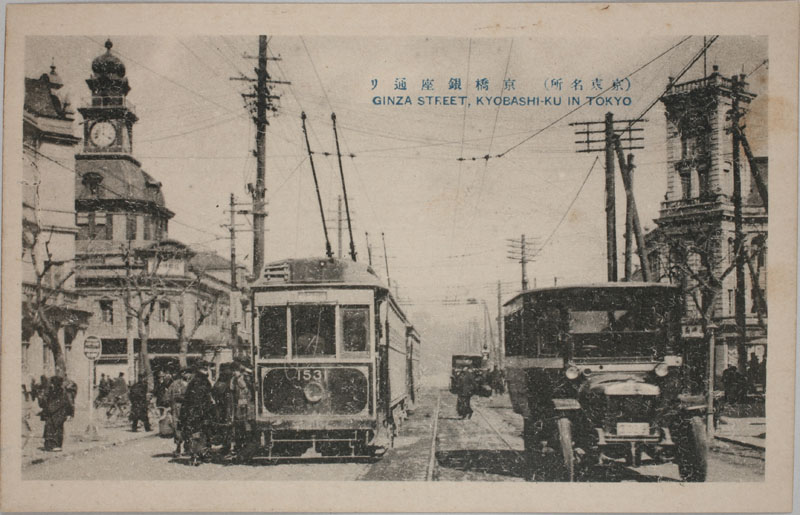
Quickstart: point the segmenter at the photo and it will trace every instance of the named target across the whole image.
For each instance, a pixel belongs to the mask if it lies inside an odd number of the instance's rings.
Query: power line
[[[582,191],[599,159],[597,155],[574,197],[565,211],[557,224],[539,248],[539,251],[543,250],[546,245],[550,242],[554,235],[561,225],[574,205],[577,199]]]
[[[537,131],[500,153],[493,156],[489,155],[476,157],[472,157],[471,160],[499,158],[503,157],[507,154],[549,129],[557,123],[571,115],[588,104],[579,104],[579,105]],[[687,36],[661,53],[622,78],[621,80],[628,79],[654,62],[684,43],[693,36]],[[615,86],[612,85],[599,93],[599,97],[610,90]]]

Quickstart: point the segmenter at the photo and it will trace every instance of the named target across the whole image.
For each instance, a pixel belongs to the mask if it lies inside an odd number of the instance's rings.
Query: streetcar
[[[706,476],[707,450],[704,401],[682,395],[684,377],[680,323],[683,307],[680,288],[665,284],[629,282],[536,289],[520,293],[504,305],[507,380],[514,411],[524,418],[523,441],[533,471],[548,452],[562,456],[557,479],[577,480],[583,467],[600,464],[609,459],[624,459],[629,465],[639,465],[643,452],[652,458],[677,463],[682,480],[703,482]]]
[[[412,411],[420,386],[420,337],[389,290],[370,267],[353,261],[323,258],[289,259],[266,265],[261,275],[250,286],[253,315],[253,356],[256,405],[254,427],[268,458],[345,456],[369,457],[391,445],[401,423]]]

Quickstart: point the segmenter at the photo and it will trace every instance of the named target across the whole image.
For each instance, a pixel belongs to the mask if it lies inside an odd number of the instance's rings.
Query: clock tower
[[[111,53],[112,43],[109,39],[105,44],[106,52],[92,61],[92,75],[86,82],[92,93],[90,104],[79,109],[84,119],[84,154],[130,154],[132,150],[132,130],[134,123],[138,120],[133,106],[127,99],[127,95],[130,90],[124,63],[117,57]]]
[[[160,183],[142,169],[141,164],[133,155],[132,138],[133,125],[138,121],[133,105],[126,99],[130,89],[124,63],[111,50],[113,45],[110,40],[105,43],[106,51],[91,62],[91,75],[86,82],[91,91],[91,102],[78,109],[84,118],[83,150],[76,155],[76,196],[75,203],[78,249],[79,254],[85,250],[88,254],[99,249],[119,247],[119,242],[154,242],[167,238],[168,222],[174,214],[166,207]],[[109,242],[105,247],[99,240]]]

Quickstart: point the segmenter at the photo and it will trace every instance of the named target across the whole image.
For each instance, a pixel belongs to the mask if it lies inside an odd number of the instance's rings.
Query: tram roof
[[[348,285],[375,288],[388,289],[370,266],[350,260],[320,257],[312,257],[310,258],[293,258],[278,261],[265,265],[260,276],[250,286],[251,288],[270,287],[283,287],[294,284],[303,285],[315,284],[320,285]]]
[[[595,283],[582,284],[558,286],[530,289],[520,292],[503,304],[508,305],[520,297],[532,296],[540,293],[544,294],[553,293],[567,293],[573,290],[581,290],[585,291],[594,290],[629,290],[645,288],[655,288],[667,290],[672,289],[677,289],[678,286],[668,283],[646,282],[617,282]]]

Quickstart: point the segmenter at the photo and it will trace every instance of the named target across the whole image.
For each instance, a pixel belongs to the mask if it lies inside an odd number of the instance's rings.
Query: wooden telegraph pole
[[[281,57],[268,57],[268,39],[266,35],[260,35],[258,43],[258,56],[245,55],[244,57],[257,59],[258,65],[254,70],[256,74],[255,79],[246,76],[232,77],[231,80],[238,80],[255,82],[255,92],[242,94],[248,107],[253,115],[256,131],[256,183],[248,185],[253,205],[252,213],[253,219],[253,275],[258,277],[264,264],[265,250],[265,219],[267,215],[265,207],[266,181],[266,132],[268,124],[267,112],[277,112],[277,107],[273,102],[281,97],[271,94],[269,84],[292,84],[287,81],[272,80],[267,70],[267,61],[279,61]]]
[[[614,120],[613,113],[607,112],[604,121],[575,122],[569,125],[584,128],[574,133],[581,138],[574,142],[586,146],[577,150],[578,153],[605,152],[605,201],[607,244],[607,276],[609,282],[616,282],[618,278],[618,269],[616,223],[615,168],[614,159],[616,153],[621,152],[623,143],[626,150],[645,149],[642,145],[634,143],[645,140],[642,136],[633,136],[645,129],[635,126],[646,119],[626,120]],[[635,205],[633,201],[632,187],[628,189],[628,183],[632,184],[632,155],[629,155],[629,162],[620,159],[620,170],[626,190],[627,207],[626,212],[626,234],[625,279],[630,280],[632,273],[631,253],[632,249],[631,241],[635,230],[634,218],[638,218],[635,214]],[[603,139],[591,139],[600,134],[604,134]],[[626,124],[624,128],[617,128],[615,124]],[[602,129],[592,127],[603,123]],[[639,251],[641,256],[644,252],[643,246]],[[643,273],[647,273],[643,268]]]

